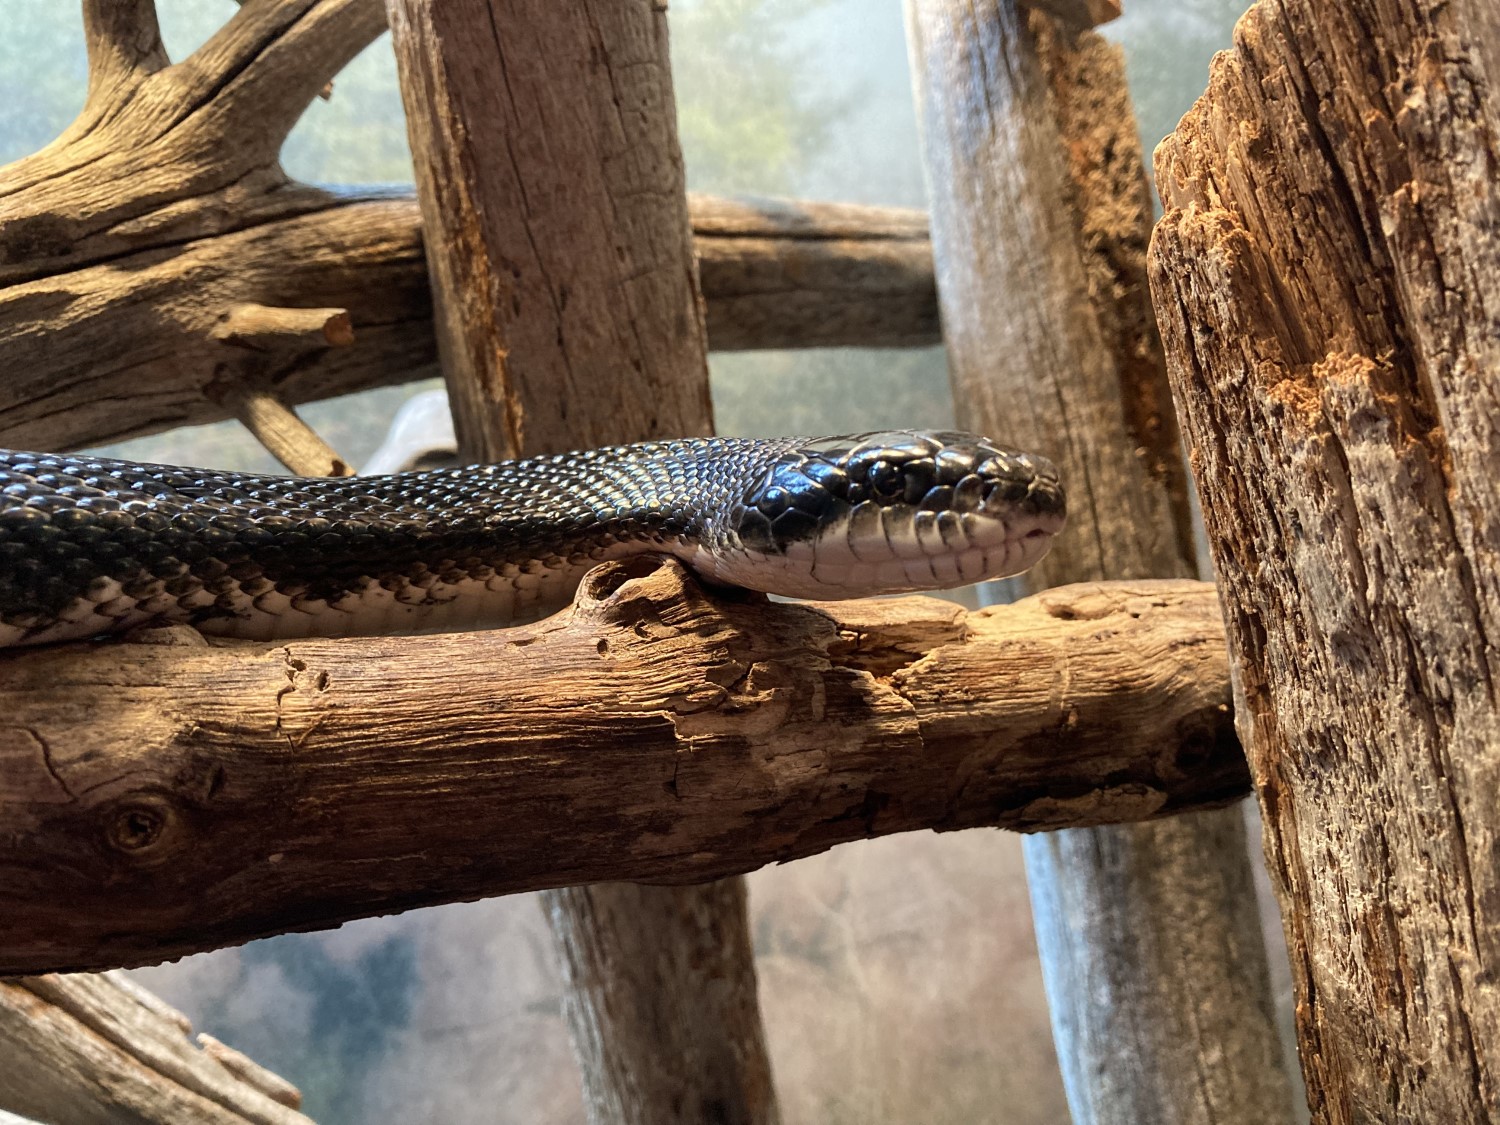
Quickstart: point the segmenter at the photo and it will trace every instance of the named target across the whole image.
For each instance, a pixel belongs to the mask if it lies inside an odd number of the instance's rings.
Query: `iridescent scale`
[[[156,623],[183,621],[211,633],[262,638],[489,626],[536,618],[566,603],[584,572],[600,560],[653,549],[677,555],[721,579],[794,595],[776,585],[797,545],[850,540],[857,508],[835,489],[816,496],[818,464],[867,454],[872,442],[912,441],[913,464],[962,436],[906,434],[824,439],[683,439],[419,473],[335,479],[262,476],[63,455],[0,451],[0,645],[76,639]],[[1061,494],[1050,466],[1038,458],[982,446],[1004,461],[1006,517],[1024,517],[1029,486],[1050,479],[1031,506],[1061,526]],[[814,486],[783,504],[788,473]],[[827,596],[849,596],[868,591],[829,591]]]

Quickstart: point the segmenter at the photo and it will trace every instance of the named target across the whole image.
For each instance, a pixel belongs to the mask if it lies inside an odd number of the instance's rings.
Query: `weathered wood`
[[[825,347],[920,347],[940,343],[941,337],[926,214],[915,209],[768,199],[720,199],[700,195],[688,197],[711,350]]]
[[[311,97],[385,26],[381,0],[298,0],[250,3],[211,41],[176,66],[167,65],[150,0],[84,5],[92,64],[89,100],[77,121],[49,148],[0,169],[0,394],[0,446],[67,450],[229,417],[216,392],[225,385],[271,385],[288,405],[433,375],[437,353],[416,200],[385,194],[337,194],[288,181],[275,162],[282,138],[301,112],[295,97]],[[898,346],[938,342],[936,307],[923,217],[907,210],[699,200],[692,207],[705,224],[694,243],[706,276],[707,316],[715,347]],[[329,350],[294,333],[248,349],[224,338],[225,319],[253,305],[291,309],[343,308],[358,331],[357,345]]]
[[[636,0],[599,12],[586,0],[559,4],[528,0],[467,0],[441,5],[419,0],[392,0],[390,10],[423,212],[438,341],[461,449],[481,460],[607,445],[621,440],[701,434],[711,426],[704,329],[697,292],[666,48],[664,13]]]
[[[747,1057],[744,1036],[702,1033],[707,1021],[729,1012],[733,1026],[759,1026],[756,974],[744,971],[752,952],[747,938],[748,904],[744,878],[717,879],[698,888],[647,886],[628,882],[582,886],[544,895],[569,990],[563,999],[574,1035],[584,1038],[578,1054],[603,1073],[587,1085],[590,1118],[601,1123],[645,1120],[643,1107],[674,1107],[673,1119],[686,1122],[742,1122],[776,1120],[778,1109],[769,1066],[756,1053]],[[703,990],[703,996],[679,996],[663,1005],[651,992],[651,985]],[[644,1049],[667,1061],[666,1067],[640,1067],[638,1056]],[[684,1089],[712,1094],[707,1100],[684,1101]],[[750,1052],[762,1051],[758,1038],[748,1042]],[[610,1008],[601,1019],[601,998],[609,1001]],[[686,1084],[679,1075],[697,1076]]]
[[[153,4],[88,5],[93,71],[88,100],[78,119],[53,144],[0,170],[0,285],[8,286],[57,275],[87,265],[239,229],[281,216],[314,210],[333,201],[328,193],[291,182],[277,164],[283,141],[319,88],[382,30],[380,3],[369,0],[252,0],[186,61],[169,66],[157,38]]]
[[[293,1086],[216,1041],[196,1047],[187,1039],[192,1027],[187,1019],[119,973],[99,975],[39,976],[0,982],[0,1108],[56,1125],[179,1125],[185,1121],[210,1125],[310,1125],[310,1119],[295,1110],[301,1098]]]
[[[250,387],[232,387],[225,390],[221,399],[234,415],[281,464],[294,474],[309,476],[351,476],[355,470],[290,408],[275,395],[262,389]]]
[[[1026,831],[1142,819],[1218,804],[1247,793],[1248,775],[1232,734],[1221,623],[1211,585],[1147,582],[1063,587],[1013,605],[972,612],[926,597],[806,606],[710,598],[672,562],[596,569],[571,612],[530,627],[482,633],[264,643],[207,642],[189,629],[165,631],[166,644],[118,643],[34,649],[0,658],[0,916],[0,974],[143,964],[257,937],[447,901],[614,879],[669,883],[702,881],[816,853],[841,842],[900,831],[996,825]]]
[[[1317,1122],[1500,1122],[1500,712],[1496,700],[1500,611],[1500,185],[1495,172],[1500,146],[1500,15],[1489,1],[1357,0],[1339,5],[1280,0],[1257,4],[1237,27],[1235,53],[1216,59],[1208,91],[1158,151],[1158,180],[1167,209],[1152,246],[1152,279],[1225,605],[1240,715],[1264,815],[1266,846],[1292,955],[1303,1068]]]
[[[69,450],[229,417],[209,395],[215,382],[244,382],[273,377],[278,394],[291,405],[435,375],[436,349],[417,203],[406,197],[327,199],[306,214],[259,223],[231,232],[132,254],[110,265],[79,268],[0,290],[0,426],[0,446]],[[762,201],[744,202],[697,197],[691,205],[711,346],[716,349],[924,346],[940,340],[925,215],[909,209]],[[317,350],[282,347],[267,355],[229,347],[216,334],[225,311],[247,302],[295,307],[332,305],[346,309],[359,336],[352,347]]]
[[[907,0],[908,23],[932,205],[932,232],[958,417],[968,426],[1038,450],[1058,460],[1070,492],[1070,528],[1049,557],[1016,585],[1030,590],[1065,581],[1148,574],[1166,577],[1193,573],[1186,490],[1161,353],[1148,299],[1144,258],[1152,211],[1119,52],[1092,32],[1074,33],[1009,1]],[[1272,1016],[1264,948],[1254,908],[1244,829],[1238,809],[1140,826],[1112,826],[1029,838],[1025,847],[1039,942],[1070,1109],[1079,1125],[1285,1120],[1292,1106]]]
[[[664,4],[651,0],[389,0],[417,174],[434,293],[435,325],[461,450],[468,456],[526,455],[712,430],[706,339],[677,130]],[[779,1116],[759,1014],[744,887],[665,888],[648,895],[628,886],[600,885],[543,896],[566,977],[573,985],[566,1007],[590,1120],[598,1123],[776,1125]],[[652,958],[619,958],[616,951],[653,949]]]
[[[1122,11],[1121,0],[1019,0],[1023,6],[1048,15],[1071,27],[1082,29],[1091,28],[1121,17]]]

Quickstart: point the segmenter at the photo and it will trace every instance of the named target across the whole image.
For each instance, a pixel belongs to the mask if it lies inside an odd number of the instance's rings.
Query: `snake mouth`
[[[1043,558],[1065,523],[1066,502],[1056,469],[1046,459],[1008,449],[973,435],[946,432],[924,433],[902,431],[804,443],[782,457],[745,493],[734,532],[715,557],[695,560],[694,565],[729,583],[798,597],[832,599],[950,588],[1020,573]]]

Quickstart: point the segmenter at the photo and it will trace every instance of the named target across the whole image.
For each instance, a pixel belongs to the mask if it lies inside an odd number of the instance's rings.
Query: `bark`
[[[926,214],[913,209],[796,201],[718,199],[700,195],[688,197],[711,350],[829,347],[918,347],[939,344],[941,337]]]
[[[1132,576],[1181,576],[1193,573],[1186,489],[1145,276],[1150,201],[1119,53],[1092,32],[1075,33],[1010,1],[907,0],[908,25],[932,201],[932,232],[944,325],[960,423],[1051,456],[1060,464],[1069,491],[1070,529],[1050,556],[1015,585],[1030,590],[1061,582]],[[1285,1121],[1292,1105],[1274,1026],[1263,943],[1255,913],[1243,826],[1238,809],[1144,826],[1112,826],[1028,839],[1026,857],[1057,1045],[1072,1113],[1080,1123]]]
[[[309,99],[385,26],[380,0],[254,0],[213,39],[175,66],[165,59],[150,0],[85,4],[91,75],[88,102],[74,125],[53,146],[0,169],[0,369],[0,446],[66,450],[233,416],[222,401],[228,388],[272,390],[288,405],[434,375],[435,343],[417,203],[409,198],[334,193],[289,181],[276,164],[281,142]],[[706,280],[709,324],[715,347],[900,346],[937,343],[936,306],[923,216],[906,210],[700,199],[693,207]],[[331,338],[290,313],[343,317],[342,334]],[[285,313],[245,325],[247,308]]]
[[[1118,18],[1122,13],[1121,0],[1021,0],[1022,6],[1045,14],[1072,28],[1091,28]]]
[[[820,852],[838,843],[901,831],[997,826],[1025,831],[1144,819],[1220,804],[1248,793],[1248,774],[1232,732],[1222,630],[1211,585],[1133,582],[1060,588],[1013,605],[972,612],[929,598],[807,605],[710,598],[674,563],[637,562],[596,569],[572,612],[520,629],[413,637],[209,643],[187,628],[161,631],[159,642],[56,646],[0,658],[0,760],[7,783],[1,797],[0,974],[132,966],[264,936],[437,903],[605,880],[697,883]]]
[[[79,268],[0,288],[0,366],[10,374],[0,385],[0,446],[67,451],[233,416],[222,400],[225,386],[270,386],[289,405],[435,376],[436,346],[418,206],[412,198],[325,198],[310,212],[188,242],[140,250],[110,264]],[[940,340],[925,215],[908,209],[696,198],[691,205],[711,346],[718,349],[929,346]],[[223,329],[232,312],[248,304],[300,309],[331,306],[348,314],[352,346],[333,347],[300,331],[275,339],[262,334],[253,348]]]
[[[1263,809],[1266,847],[1292,956],[1303,1069],[1318,1122],[1500,1122],[1500,811],[1500,719],[1495,690],[1500,613],[1500,320],[1500,117],[1494,4],[1364,0],[1336,6],[1288,0],[1258,4],[1238,26],[1234,53],[1217,59],[1208,91],[1158,152],[1158,179],[1167,209],[1152,249],[1153,282],[1224,601],[1243,732]]]
[[[665,10],[659,0],[389,0],[415,162],[434,294],[435,322],[461,453],[471,457],[515,456],[712,431],[706,337],[676,125]],[[590,1119],[596,1122],[774,1124],[780,1120],[759,1013],[744,886],[687,887],[645,894],[629,886],[601,885],[544,897],[566,978],[574,985],[566,1006]],[[657,951],[651,959],[612,956],[632,948]]]
[[[210,1037],[200,1035],[197,1047],[190,1043],[191,1023],[182,1015],[119,973],[99,975],[45,976],[0,981],[0,1100],[0,1108],[56,1125],[172,1125],[189,1121],[206,1125],[310,1125],[310,1120],[297,1111],[301,1095],[288,1083]]]

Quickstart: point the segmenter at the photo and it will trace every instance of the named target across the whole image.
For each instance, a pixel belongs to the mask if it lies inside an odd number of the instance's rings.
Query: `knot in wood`
[[[114,806],[107,814],[106,841],[111,850],[138,861],[155,860],[171,850],[170,843],[176,833],[172,830],[181,820],[169,801],[157,795],[139,794],[125,799]]]

